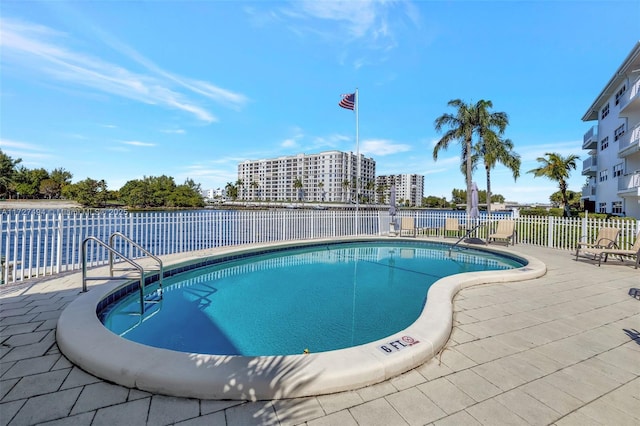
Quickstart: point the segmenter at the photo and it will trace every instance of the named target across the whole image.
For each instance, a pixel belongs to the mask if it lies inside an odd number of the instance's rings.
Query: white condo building
[[[424,192],[424,176],[415,174],[400,174],[396,175],[385,175],[376,177],[376,188],[380,189],[376,193],[376,202],[385,204],[389,203],[391,186],[395,183],[396,189],[396,200],[397,204],[406,205],[410,207],[421,207],[423,202]]]
[[[597,121],[584,136],[582,149],[588,150],[588,156],[583,163],[582,174],[589,179],[582,191],[582,198],[590,211],[630,216],[640,219],[640,42],[638,42],[582,118],[583,122]]]
[[[315,154],[301,154],[270,159],[252,160],[241,162],[238,166],[238,179],[243,183],[238,190],[238,199],[245,201],[276,201],[335,202],[350,203],[356,201],[356,191],[359,186],[360,202],[374,199],[375,161],[371,158],[366,158],[361,154],[359,161],[356,154],[337,151],[328,151]],[[359,176],[361,185],[356,185]]]
[[[209,189],[201,191],[201,195],[206,199],[211,200],[213,200],[217,198],[224,198],[224,191],[220,188],[216,188],[218,189]]]

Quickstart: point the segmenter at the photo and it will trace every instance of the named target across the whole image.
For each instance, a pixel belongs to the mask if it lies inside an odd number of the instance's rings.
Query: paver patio
[[[614,258],[600,267],[584,258],[576,262],[570,252],[516,244],[513,250],[537,257],[547,265],[548,271],[544,277],[532,281],[478,286],[463,290],[455,297],[454,328],[447,346],[436,358],[400,376],[370,387],[343,393],[298,399],[254,402],[198,400],[157,395],[108,383],[84,372],[70,363],[59,351],[55,341],[56,320],[66,305],[77,296],[81,286],[81,274],[73,273],[0,288],[0,425],[166,425],[366,425],[640,425],[640,301],[629,296],[629,288],[640,288],[640,272],[629,262],[622,264]]]

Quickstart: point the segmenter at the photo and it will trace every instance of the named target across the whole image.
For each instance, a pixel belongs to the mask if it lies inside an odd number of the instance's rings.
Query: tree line
[[[50,172],[42,168],[29,169],[21,165],[22,159],[14,159],[6,154],[0,148],[0,198],[13,199],[58,199],[62,198],[75,201],[86,207],[105,207],[109,205],[123,205],[133,208],[181,208],[200,207],[204,206],[200,185],[188,178],[184,184],[177,185],[172,177],[164,176],[152,177],[127,181],[124,186],[118,190],[114,191],[108,190],[106,180],[97,180],[90,178],[71,184],[72,173],[62,168],[55,169]]]

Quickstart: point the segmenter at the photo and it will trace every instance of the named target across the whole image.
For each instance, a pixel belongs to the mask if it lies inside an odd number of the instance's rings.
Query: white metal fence
[[[469,236],[484,238],[499,218],[512,218],[511,214],[494,214],[489,221],[484,215],[477,219],[466,218],[465,212],[417,210],[411,211],[403,210],[394,218],[386,211],[279,210],[207,210],[172,212],[152,212],[130,213],[123,210],[99,210],[95,211],[55,210],[28,211],[16,209],[1,211],[0,257],[2,261],[1,282],[8,283],[82,268],[80,252],[83,240],[90,235],[106,241],[113,232],[121,232],[157,256],[217,247],[256,243],[362,235],[387,235],[391,229],[391,223],[403,216],[411,216],[422,233],[436,235],[444,227],[445,217],[458,217],[462,230],[470,230],[479,225]],[[640,222],[635,220],[612,219],[533,217],[515,217],[518,243],[572,250],[580,239],[592,240],[600,227],[609,226],[622,229],[618,244],[623,247],[632,244],[640,226]],[[89,245],[88,261],[92,267],[107,263],[108,254],[102,247]],[[135,258],[143,255],[123,243],[115,248],[126,256]]]

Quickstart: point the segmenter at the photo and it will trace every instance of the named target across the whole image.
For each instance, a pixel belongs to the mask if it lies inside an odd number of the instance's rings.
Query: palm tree
[[[238,188],[233,183],[229,182],[226,183],[225,189],[227,196],[231,197],[234,202],[237,198],[238,194]]]
[[[373,197],[372,195],[375,188],[375,181],[371,180],[369,181],[367,181],[365,185],[365,189],[367,190],[367,200],[369,204],[371,204],[371,200]]]
[[[348,189],[349,190],[351,186],[351,182],[347,179],[346,179],[342,181],[343,195],[344,193],[345,202],[349,201],[347,196],[349,195]]]
[[[386,191],[390,188],[387,185],[383,184],[378,184],[376,188],[376,191],[378,195],[378,203],[383,204],[385,204],[385,195]]]
[[[300,201],[302,193],[303,183],[301,178],[299,177],[298,177],[294,180],[293,185],[293,187],[296,189],[298,201]]]
[[[457,109],[455,114],[446,113],[436,119],[434,123],[436,131],[440,132],[445,126],[450,127],[435,145],[433,151],[433,160],[437,160],[438,154],[441,149],[447,149],[449,145],[452,141],[458,141],[462,147],[462,157],[461,159],[465,172],[467,191],[466,201],[467,207],[467,214],[470,214],[471,202],[471,194],[472,162],[470,156],[472,149],[472,138],[476,127],[477,111],[476,105],[470,104],[465,104],[461,99],[455,99],[448,102],[448,105]]]
[[[324,182],[320,181],[317,184],[317,188],[318,186],[319,190],[321,197],[321,201],[324,202],[324,189],[323,191],[324,186]]]
[[[449,102],[448,105],[457,108],[456,114],[445,114],[435,120],[436,131],[441,131],[445,125],[450,128],[437,143],[433,151],[433,158],[437,161],[437,155],[440,149],[447,149],[451,141],[458,140],[462,146],[462,158],[461,167],[466,180],[467,192],[466,196],[467,214],[471,213],[472,173],[480,156],[489,155],[485,162],[485,168],[487,172],[488,192],[490,191],[490,177],[489,170],[495,166],[496,162],[502,159],[509,162],[511,166],[517,166],[519,176],[519,156],[517,165],[508,160],[506,156],[499,156],[501,140],[499,136],[503,134],[508,122],[508,115],[503,112],[489,112],[493,105],[491,101],[481,100],[474,104],[466,104],[458,98]],[[474,147],[472,143],[474,134],[478,135],[478,142]]]
[[[253,199],[255,202],[256,198],[257,188],[259,188],[259,184],[257,181],[253,180],[250,185],[253,191]]]
[[[576,162],[579,160],[579,156],[572,154],[565,157],[558,153],[545,153],[545,157],[538,157],[537,160],[541,165],[537,168],[528,171],[528,173],[533,173],[535,177],[545,177],[551,180],[558,182],[562,197],[562,201],[564,209],[563,216],[565,217],[569,216],[567,209],[568,205],[567,192],[567,184],[566,180],[570,177],[570,170],[573,169],[575,170],[577,166]]]
[[[236,198],[241,195],[241,199],[244,200],[245,200],[245,196],[244,181],[240,179],[238,179],[235,184],[236,190]]]
[[[487,206],[487,214],[491,215],[491,171],[497,163],[501,163],[511,171],[515,181],[519,177],[521,161],[519,155],[513,151],[514,143],[509,139],[503,139],[492,131],[483,137],[476,146],[477,150],[477,154],[474,158],[474,163],[479,160],[480,155],[482,157],[485,169],[487,180],[486,200]]]
[[[491,101],[480,100],[476,105],[477,120],[476,127],[476,132],[478,135],[478,141],[474,149],[483,157],[487,182],[487,214],[490,215],[491,196],[490,171],[499,162],[508,167],[512,172],[515,180],[519,175],[520,159],[517,154],[510,154],[513,147],[512,141],[508,139],[504,140],[501,137],[509,123],[508,115],[503,112],[489,112],[493,105]]]

